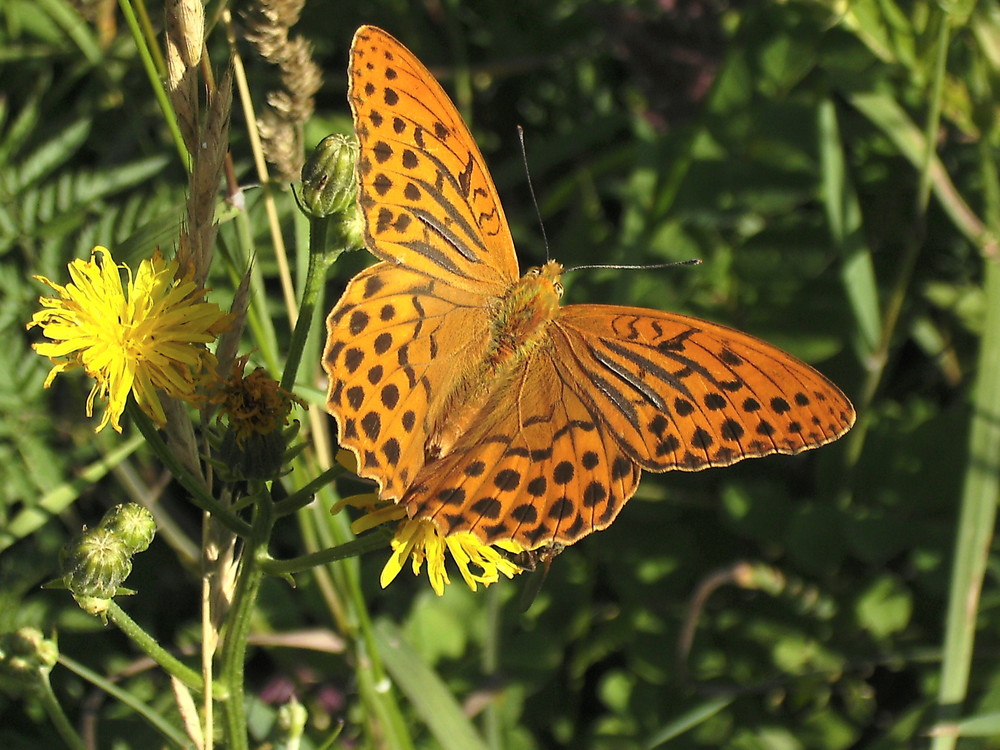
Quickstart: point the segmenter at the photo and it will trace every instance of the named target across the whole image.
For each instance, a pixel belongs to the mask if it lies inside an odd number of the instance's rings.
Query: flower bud
[[[103,527],[98,527],[84,532],[64,546],[61,555],[61,562],[64,575],[63,582],[74,595],[101,598],[111,598],[132,570],[131,556],[126,544],[120,540],[115,532]]]
[[[339,213],[356,212],[357,184],[354,168],[358,153],[358,145],[353,137],[333,133],[319,143],[302,168],[301,203],[306,213],[315,218],[323,218]]]
[[[151,513],[145,508],[135,503],[125,503],[114,507],[106,513],[99,526],[113,533],[124,545],[128,554],[132,555],[145,551],[153,540],[156,530],[156,523]]]
[[[31,627],[23,627],[16,631],[0,635],[0,684],[11,693],[17,694],[35,689],[41,685],[47,674],[55,664],[58,656],[58,649],[54,641],[46,639],[38,629]]]
[[[297,745],[303,734],[308,718],[308,711],[293,695],[291,700],[278,708],[276,719],[276,727],[282,736],[282,741],[280,745],[287,747]]]

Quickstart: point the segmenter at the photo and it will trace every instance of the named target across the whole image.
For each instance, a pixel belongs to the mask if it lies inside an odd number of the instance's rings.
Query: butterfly
[[[757,338],[719,324],[658,310],[598,304],[560,306],[562,266],[553,261],[520,275],[510,231],[492,178],[467,126],[441,86],[411,52],[382,29],[364,25],[354,34],[349,67],[349,96],[359,148],[356,170],[366,245],[381,261],[354,277],[329,315],[323,365],[329,376],[327,407],[337,422],[341,444],[356,454],[359,475],[376,481],[381,499],[404,504],[410,517],[432,519],[442,534],[470,531],[485,543],[511,539],[527,550],[560,548],[608,526],[637,488],[642,471],[695,471],[771,454],[793,454],[837,440],[854,424],[855,412],[846,396],[817,370]]]

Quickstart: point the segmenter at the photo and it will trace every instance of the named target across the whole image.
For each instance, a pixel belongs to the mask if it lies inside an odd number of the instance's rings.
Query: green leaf
[[[827,99],[819,106],[819,149],[821,158],[823,198],[833,242],[843,260],[842,275],[845,291],[850,301],[860,335],[863,354],[868,357],[874,352],[880,341],[881,315],[877,283],[871,253],[864,236],[863,215],[853,183],[846,170],[836,110],[832,100]]]
[[[858,598],[855,608],[855,615],[860,626],[871,633],[875,637],[880,639],[903,630],[909,623],[913,609],[912,594],[893,577],[884,575],[871,584]]]
[[[15,194],[40,181],[69,160],[88,137],[92,124],[90,118],[81,118],[63,128],[59,133],[51,138],[31,154],[22,160],[10,189]]]
[[[653,750],[691,730],[717,714],[732,703],[733,697],[719,697],[707,699],[680,714],[663,726],[645,742],[644,747],[648,750]]]
[[[408,699],[426,724],[443,750],[488,750],[487,746],[472,724],[463,713],[460,705],[440,678],[417,654],[407,642],[397,627],[385,619],[375,624],[374,633],[380,655],[395,683]]]
[[[82,470],[79,477],[70,482],[63,484],[44,495],[37,503],[33,503],[16,514],[0,532],[0,552],[32,533],[54,516],[63,512],[78,498],[82,491],[90,487],[143,444],[142,436],[136,434],[111,452],[105,457]]]
[[[28,5],[30,12],[38,13],[38,9],[44,10],[63,30],[66,34],[77,46],[79,50],[92,66],[99,66],[103,59],[103,54],[95,36],[87,22],[73,6],[65,0],[32,0]]]

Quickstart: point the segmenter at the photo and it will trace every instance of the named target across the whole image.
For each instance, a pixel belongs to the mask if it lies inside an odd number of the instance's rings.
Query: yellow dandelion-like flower
[[[486,544],[473,534],[466,532],[443,536],[431,519],[409,519],[404,505],[381,501],[373,491],[340,500],[331,510],[332,514],[339,512],[346,506],[357,507],[365,513],[351,524],[352,533],[359,534],[386,523],[398,523],[391,544],[392,554],[382,570],[380,581],[382,588],[387,587],[402,570],[409,557],[414,575],[419,576],[426,561],[429,581],[436,594],[441,596],[450,581],[446,568],[446,559],[449,554],[472,592],[480,585],[486,587],[498,581],[501,574],[509,578],[524,571],[524,567],[513,560],[525,551],[514,540],[501,540],[492,545]],[[352,452],[341,449],[336,456],[337,463],[357,474],[357,460]]]
[[[485,587],[498,581],[501,574],[510,578],[523,570],[500,550],[483,542],[472,533],[463,532],[444,537],[430,519],[406,519],[398,528],[391,543],[393,552],[383,569],[380,580],[384,589],[401,571],[408,558],[412,558],[411,564],[414,575],[419,575],[426,560],[429,582],[437,595],[443,595],[445,586],[451,582],[445,566],[446,552],[450,554],[466,583],[472,591],[476,591],[479,583]],[[512,543],[498,544],[509,553],[521,550]]]
[[[404,506],[380,501],[376,493],[366,493],[342,499],[331,509],[331,513],[335,514],[347,506],[363,509],[365,514],[351,523],[351,529],[354,534],[358,535],[385,523],[396,522],[406,519],[407,515]]]
[[[152,258],[142,262],[133,277],[128,267],[116,265],[108,249],[96,246],[89,261],[75,260],[68,266],[72,282],[63,287],[42,276],[35,277],[55,290],[58,296],[39,298],[44,309],[36,313],[27,327],[39,326],[50,341],[34,344],[35,350],[55,363],[44,384],[47,388],[58,374],[79,367],[96,380],[85,406],[88,417],[92,416],[95,398],[107,403],[97,432],[110,423],[116,431],[121,432],[120,420],[130,391],[143,412],[161,426],[166,420],[158,391],[191,404],[200,403],[197,387],[214,374],[216,359],[205,347],[230,325],[231,317],[220,310],[216,304],[203,301],[206,291],[187,276],[177,279],[178,262],[168,261],[157,251]],[[123,288],[120,267],[128,273],[128,286]]]

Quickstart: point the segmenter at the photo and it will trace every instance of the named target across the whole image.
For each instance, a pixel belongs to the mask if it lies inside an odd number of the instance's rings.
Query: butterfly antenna
[[[600,269],[639,270],[647,270],[667,268],[681,266],[692,266],[701,264],[702,260],[698,258],[693,258],[685,260],[656,264],[640,265],[618,264],[592,264],[575,266],[564,269],[564,273],[583,270]]]
[[[517,128],[522,155],[523,162],[526,174],[529,191],[541,232],[546,253],[546,260],[549,260],[549,245],[544,225],[531,178],[526,152],[525,140],[523,127],[517,124]]]

